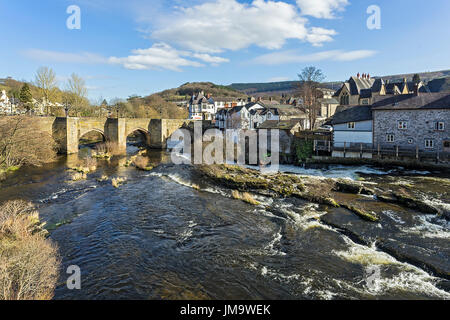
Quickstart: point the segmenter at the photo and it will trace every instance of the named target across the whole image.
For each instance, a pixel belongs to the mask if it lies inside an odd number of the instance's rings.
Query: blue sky
[[[314,65],[322,69],[328,81],[343,80],[358,72],[380,75],[442,70],[450,68],[450,43],[449,38],[450,0],[421,1],[417,0],[292,0],[277,1],[257,0],[126,0],[0,0],[0,21],[2,48],[0,52],[0,77],[11,76],[16,79],[31,81],[38,66],[48,66],[54,69],[62,86],[73,71],[86,79],[91,99],[125,97],[133,94],[144,95],[181,85],[186,82],[209,81],[219,84],[229,84],[235,82],[264,82],[284,80],[296,80],[297,74],[304,66]],[[70,15],[65,12],[70,5],[77,5],[81,11],[81,30],[67,29],[66,22]],[[368,30],[366,21],[370,17],[366,9],[371,5],[377,5],[381,10],[381,30]]]

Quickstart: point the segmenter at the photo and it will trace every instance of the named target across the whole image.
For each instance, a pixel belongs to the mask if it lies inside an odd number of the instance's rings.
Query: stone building
[[[423,93],[428,92],[427,88],[422,82],[416,83],[409,81],[405,78],[401,81],[391,83],[380,78],[375,79],[368,74],[363,74],[361,77],[359,73],[356,77],[352,76],[348,81],[344,82],[342,86],[333,96],[338,102],[340,106],[357,105],[370,105],[376,96],[414,94],[417,86],[418,91]]]
[[[384,147],[389,146],[398,146],[402,148],[410,148],[415,149],[417,146],[420,151],[445,152],[450,152],[450,94],[448,93],[424,93],[401,95],[394,95],[378,101],[374,102],[372,106],[373,125],[373,137],[375,146],[379,144]]]

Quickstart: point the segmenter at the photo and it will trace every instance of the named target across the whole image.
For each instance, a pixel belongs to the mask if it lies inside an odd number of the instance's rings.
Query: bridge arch
[[[85,136],[91,133],[96,133],[100,134],[103,138],[104,141],[107,141],[107,138],[104,131],[99,129],[94,128],[92,129],[87,129],[83,131],[80,130],[78,134],[78,140],[80,140]]]
[[[140,139],[136,139],[133,141],[132,139],[132,142],[139,143],[141,143],[145,145],[145,147],[150,147],[151,143],[150,132],[147,130],[141,127],[137,127],[135,128],[129,129],[126,133],[127,144],[133,136],[135,137],[140,134]]]

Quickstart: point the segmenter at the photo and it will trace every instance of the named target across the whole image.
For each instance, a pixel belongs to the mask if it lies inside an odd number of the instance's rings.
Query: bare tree
[[[51,97],[54,93],[57,86],[56,74],[51,68],[45,67],[40,67],[37,71],[35,77],[35,84],[40,90],[44,99],[44,106],[46,110],[46,114],[49,114],[48,104]]]
[[[320,91],[318,90],[321,80],[322,82],[325,78],[321,70],[313,66],[305,67],[299,75],[298,75],[300,82],[298,89],[299,95],[303,100],[303,104],[306,109],[308,113],[309,120],[311,129],[314,129],[316,122],[317,117],[320,106],[318,100],[320,97]]]
[[[85,80],[76,74],[74,72],[69,79],[67,83],[67,89],[71,101],[72,109],[78,114],[82,107],[86,105],[87,94],[87,90]]]

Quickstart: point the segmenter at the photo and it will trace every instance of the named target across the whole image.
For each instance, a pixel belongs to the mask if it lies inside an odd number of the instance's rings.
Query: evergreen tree
[[[28,103],[32,102],[32,96],[30,88],[28,84],[26,82],[22,87],[20,91],[19,98],[20,99],[22,103]]]
[[[22,102],[27,111],[30,111],[32,107],[31,108],[32,97],[33,99],[29,85],[26,83],[25,82],[20,91],[19,96],[20,101]]]

